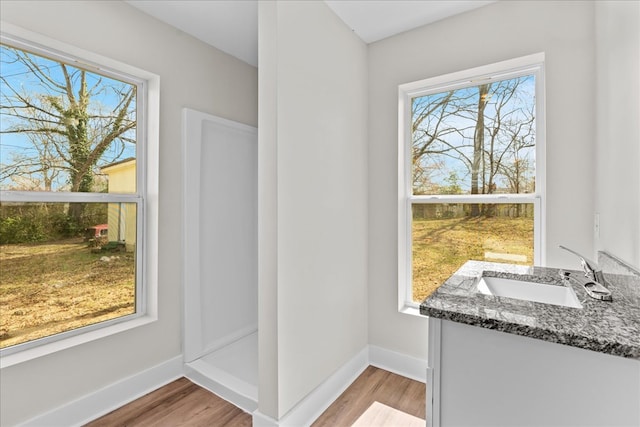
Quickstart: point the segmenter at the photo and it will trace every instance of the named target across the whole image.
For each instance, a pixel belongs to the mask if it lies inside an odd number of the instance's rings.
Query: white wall
[[[186,106],[251,125],[257,125],[257,70],[120,2],[111,1],[27,2],[2,1],[0,11],[2,20],[160,75],[160,130],[159,301],[159,320],[152,324],[21,364],[2,369],[0,385],[1,399],[0,424],[7,426],[32,417],[179,355],[181,351],[181,251],[181,210],[182,166],[181,157],[181,108]]]
[[[260,284],[260,364],[259,411],[278,420],[311,391],[367,345],[367,285],[366,281],[367,225],[367,147],[366,132],[367,92],[366,45],[351,32],[323,2],[260,2],[260,66],[259,180],[261,185],[259,198]]]
[[[368,50],[323,3],[260,2],[260,144],[259,151],[260,203],[260,412],[278,418],[368,343],[426,359],[426,321],[397,313],[396,195],[397,85],[544,50],[547,60],[547,260],[550,265],[576,265],[574,258],[556,249],[561,242],[587,254],[593,251],[592,216],[595,204],[601,214],[601,246],[638,265],[638,229],[627,238],[625,224],[637,225],[640,198],[633,197],[625,216],[618,217],[620,200],[607,191],[622,178],[632,183],[635,176],[604,178],[621,162],[638,177],[638,154],[637,103],[614,103],[608,120],[599,130],[598,160],[606,156],[599,182],[598,203],[594,195],[595,137],[594,4],[590,2],[501,2],[369,45]],[[180,233],[181,215],[180,109],[185,106],[252,125],[257,125],[257,70],[119,2],[104,1],[34,2],[1,1],[1,19],[161,75],[160,224],[159,320],[151,325],[2,370],[0,425],[12,425],[180,354],[180,280],[181,274]],[[612,73],[598,81],[622,91],[617,79],[637,85],[638,59],[625,68],[605,64],[627,64],[624,54],[613,49],[613,59],[598,56],[598,71]],[[597,35],[601,54],[612,45],[637,51],[637,43],[622,44],[609,15],[598,17],[598,26],[610,29]],[[637,25],[630,14],[621,30]],[[607,144],[616,141],[614,158]],[[367,275],[369,312],[367,326]],[[621,135],[614,129],[622,122]]]
[[[596,238],[597,249],[604,250],[640,269],[640,3],[625,1],[601,1],[596,4],[596,24],[597,116],[597,140],[596,163],[597,180],[595,209],[600,215],[600,234]]]
[[[547,207],[546,253],[548,264],[579,267],[575,259],[557,248],[561,243],[588,254],[593,251],[592,215],[594,199],[594,96],[595,77],[594,66],[594,5],[590,2],[573,2],[503,1],[371,44],[369,50],[369,343],[418,357],[426,358],[426,321],[397,313],[397,212],[397,88],[400,84],[539,52],[546,53],[547,187]]]
[[[257,253],[257,128],[185,108],[183,117],[184,137],[185,175],[183,244],[184,292],[184,325],[183,356],[185,362],[190,362],[210,352],[257,331],[258,320]]]

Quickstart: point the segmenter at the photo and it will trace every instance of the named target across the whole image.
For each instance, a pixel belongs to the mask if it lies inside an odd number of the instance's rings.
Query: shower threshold
[[[258,406],[258,338],[257,331],[191,362],[185,364],[186,377],[195,383],[205,388],[249,413],[255,411]]]

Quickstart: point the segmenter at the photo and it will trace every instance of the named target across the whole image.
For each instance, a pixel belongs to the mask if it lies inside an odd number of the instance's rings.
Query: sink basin
[[[496,277],[488,277],[482,276],[478,282],[478,291],[483,294],[549,304],[568,307],[579,308],[583,308],[572,288],[564,286],[546,284]]]

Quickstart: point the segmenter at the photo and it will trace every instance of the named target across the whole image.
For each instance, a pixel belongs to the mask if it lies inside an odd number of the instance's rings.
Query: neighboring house
[[[127,253],[134,251],[136,240],[136,213],[134,204],[126,203],[109,203],[108,210],[108,240],[111,241],[124,242]],[[101,171],[108,176],[108,193],[136,193],[136,158],[128,158],[121,161],[112,163],[101,168]]]

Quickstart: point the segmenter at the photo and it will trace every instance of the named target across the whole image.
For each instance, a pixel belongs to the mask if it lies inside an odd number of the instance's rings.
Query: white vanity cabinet
[[[640,360],[621,357],[441,319],[429,317],[429,350],[427,384],[427,425],[436,427],[489,426],[640,426]]]
[[[490,426],[565,426],[640,427],[640,273],[607,255],[598,261],[609,268],[604,272],[613,301],[599,301],[588,296],[582,285],[560,279],[564,276],[559,269],[510,265],[469,260],[420,306],[420,312],[429,317],[427,388],[427,425],[435,427]],[[525,279],[532,285],[568,287],[577,300],[575,304],[541,302],[529,297],[507,297],[483,293],[482,282],[489,277],[516,281]],[[523,286],[512,282],[509,286]]]

